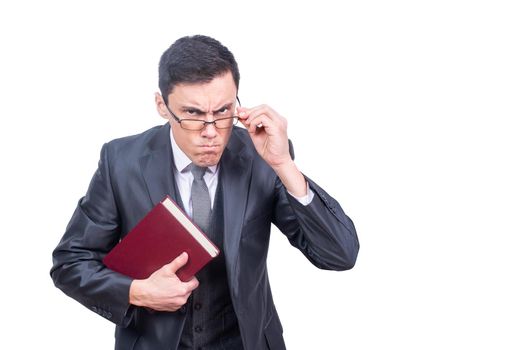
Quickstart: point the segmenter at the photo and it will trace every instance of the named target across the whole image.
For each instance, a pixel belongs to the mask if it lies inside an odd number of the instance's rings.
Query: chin
[[[220,160],[220,155],[205,155],[201,157],[197,157],[193,162],[197,164],[198,166],[205,167],[213,166],[218,164]]]

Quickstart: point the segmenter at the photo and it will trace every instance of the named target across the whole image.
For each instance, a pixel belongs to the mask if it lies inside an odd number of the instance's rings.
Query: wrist
[[[305,179],[303,175],[299,170],[293,160],[290,159],[289,161],[282,164],[278,166],[273,168],[276,173],[289,193],[296,197],[302,197],[307,195],[307,184]]]
[[[133,280],[130,287],[129,294],[129,303],[136,306],[145,306],[144,301],[143,303],[145,293],[144,292],[143,283],[145,282],[142,280]]]
[[[289,158],[289,159],[283,161],[278,164],[273,165],[272,167],[275,172],[280,176],[281,174],[284,175],[291,174],[297,170],[296,166],[293,160],[294,159]]]

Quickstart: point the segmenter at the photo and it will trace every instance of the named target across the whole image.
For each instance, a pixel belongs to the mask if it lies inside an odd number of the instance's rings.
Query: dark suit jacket
[[[80,200],[63,237],[53,254],[52,278],[57,287],[90,309],[116,324],[116,349],[176,349],[186,316],[180,312],[154,312],[129,305],[129,290],[132,279],[103,267],[102,259],[150,209],[168,194],[175,198],[174,166],[169,134],[169,123],[151,129],[141,134],[111,141],[103,146],[98,168],[93,177],[86,195]],[[224,254],[232,302],[237,315],[245,349],[285,349],[281,325],[273,302],[267,273],[266,260],[269,242],[271,223],[275,224],[287,237],[314,265],[322,269],[343,270],[353,268],[359,247],[353,224],[336,201],[308,178],[310,188],[314,193],[314,200],[306,207],[289,195],[272,169],[259,157],[246,131],[235,126],[220,163],[220,174],[223,187],[224,229]]]

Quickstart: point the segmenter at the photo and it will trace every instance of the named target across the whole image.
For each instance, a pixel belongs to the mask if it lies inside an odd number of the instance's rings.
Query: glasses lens
[[[236,125],[238,121],[238,117],[230,117],[226,118],[215,119],[214,123],[209,123],[199,120],[183,119],[179,121],[180,125],[183,129],[197,131],[201,130],[208,124],[214,124],[215,128],[220,129],[225,129],[230,128],[234,125]]]
[[[182,119],[181,121],[180,119],[180,125],[183,129],[190,130],[199,130],[203,129],[204,125],[203,121],[195,120],[186,120]]]
[[[237,121],[238,123],[238,118],[236,117],[232,117],[228,118],[223,118],[215,120],[215,124],[216,128],[220,129],[224,129],[232,127],[232,125],[236,125]]]

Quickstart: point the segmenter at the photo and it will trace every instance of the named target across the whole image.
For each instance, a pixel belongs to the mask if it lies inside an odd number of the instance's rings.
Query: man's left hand
[[[306,182],[304,177],[297,168],[289,152],[289,143],[287,133],[287,120],[267,105],[262,105],[251,108],[238,107],[237,110],[241,122],[247,129],[255,147],[260,156],[273,168],[289,192],[298,197],[304,196],[307,192]]]
[[[247,129],[257,151],[260,155],[272,168],[277,169],[292,160],[289,151],[289,147],[287,133],[287,120],[267,105],[261,105],[251,108],[238,107],[237,110],[241,122]]]

